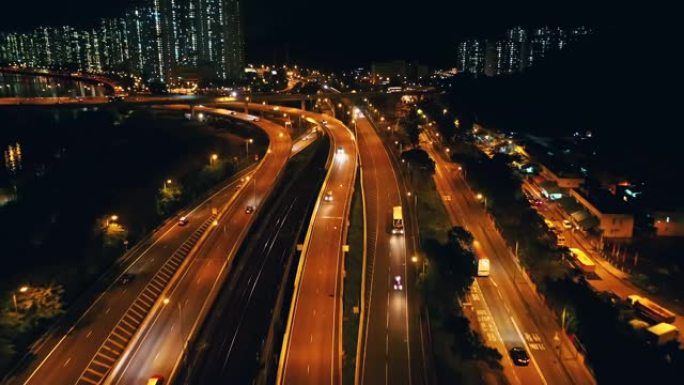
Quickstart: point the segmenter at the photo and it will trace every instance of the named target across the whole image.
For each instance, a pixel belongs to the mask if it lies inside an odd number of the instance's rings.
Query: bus
[[[641,317],[656,323],[673,323],[676,317],[674,313],[667,309],[659,305],[647,298],[637,295],[631,295],[627,297],[629,302],[631,303],[633,307]]]
[[[404,234],[404,226],[402,208],[401,206],[394,206],[393,208],[392,227],[392,231],[391,229],[392,234]]]
[[[489,276],[490,272],[490,261],[488,258],[484,257],[480,257],[479,259],[478,257],[477,272],[477,276],[484,277]]]
[[[569,248],[574,258],[574,264],[581,270],[586,273],[591,273],[595,271],[595,264],[581,249],[575,248]]]

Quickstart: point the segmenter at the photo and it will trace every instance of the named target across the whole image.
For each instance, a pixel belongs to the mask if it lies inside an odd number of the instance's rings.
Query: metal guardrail
[[[164,264],[146,286],[138,297],[127,310],[100,347],[78,380],[76,385],[98,385],[103,382],[112,368],[120,357],[138,329],[160,297],[166,287],[185,260],[215,220],[217,215],[213,214],[182,244]]]

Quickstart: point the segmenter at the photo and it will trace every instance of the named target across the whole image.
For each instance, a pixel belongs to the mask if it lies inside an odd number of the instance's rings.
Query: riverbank
[[[244,139],[234,134],[230,123],[201,123],[185,119],[182,113],[165,111],[71,110],[24,110],[0,111],[6,129],[0,135],[0,145],[4,152],[5,166],[0,173],[0,187],[13,195],[0,209],[0,231],[3,235],[2,268],[0,275],[0,299],[0,371],[14,359],[82,292],[128,248],[180,208],[254,160],[246,161]],[[22,311],[29,292],[39,288],[54,288],[54,312]],[[263,154],[265,143],[257,139],[250,149],[250,154]]]

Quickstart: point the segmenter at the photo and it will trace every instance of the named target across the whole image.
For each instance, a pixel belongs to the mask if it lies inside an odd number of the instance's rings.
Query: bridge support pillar
[[[301,100],[301,105],[300,109],[304,111],[306,111],[306,100],[304,99]]]

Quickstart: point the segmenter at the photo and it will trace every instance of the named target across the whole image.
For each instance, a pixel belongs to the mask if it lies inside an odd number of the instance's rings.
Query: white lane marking
[[[486,312],[493,320],[493,316],[489,307],[486,300],[484,293],[481,289],[477,280],[475,280],[472,287],[477,287],[477,291],[482,292],[482,302],[484,306]],[[506,351],[506,347],[498,326],[495,321],[492,324],[494,333],[498,338],[501,342],[502,347],[504,348],[504,352]],[[512,364],[511,365],[511,372],[514,378],[518,384],[522,384],[521,380],[518,377]]]
[[[67,366],[71,360],[71,357],[69,357],[65,362],[63,365],[63,368]]]
[[[510,318],[514,327],[515,328],[523,343],[527,349],[530,353],[529,355],[536,370],[540,377],[540,378],[545,385],[549,385],[548,384],[536,361],[526,340],[523,336],[515,321],[513,317],[511,316]]]
[[[92,330],[89,330],[91,331],[87,331],[89,332],[87,333],[85,338],[87,339],[88,338],[92,335]]]

